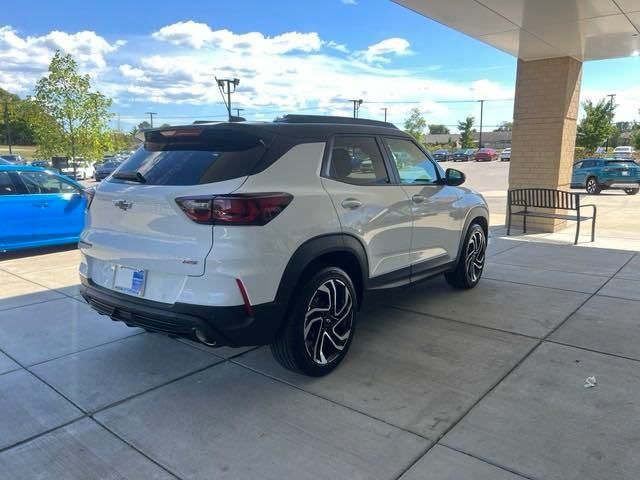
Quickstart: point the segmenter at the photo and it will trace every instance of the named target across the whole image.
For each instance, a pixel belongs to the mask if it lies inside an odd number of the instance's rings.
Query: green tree
[[[616,122],[615,124],[616,128],[621,132],[619,133],[624,133],[633,131],[636,124],[636,122],[622,121],[620,122]]]
[[[501,122],[500,122],[499,126],[495,129],[494,128],[494,132],[508,132],[512,131],[513,126],[513,122],[505,121]]]
[[[412,109],[409,117],[404,123],[404,130],[409,134],[415,138],[419,143],[424,144],[425,136],[424,132],[427,125],[426,121],[418,108]]]
[[[33,129],[39,152],[48,155],[63,155],[75,159],[82,158],[86,160],[99,158],[110,145],[110,132],[108,128],[111,100],[96,91],[92,91],[89,76],[80,74],[76,62],[71,55],[57,51],[50,63],[48,73],[37,82],[33,96],[28,99],[28,114],[29,122]]]
[[[111,134],[111,141],[110,150],[115,151],[130,150],[135,144],[135,140],[132,135],[125,133],[126,132],[113,131]]]
[[[164,123],[160,125],[160,128],[164,128],[172,126],[168,123]]]
[[[23,100],[18,96],[0,88],[0,138],[2,142],[9,143],[9,133],[12,145],[32,145],[34,142],[33,131],[24,116]],[[4,121],[8,118],[8,122]],[[5,114],[5,107],[6,109],[6,117]]]
[[[616,125],[612,125],[611,134],[610,132],[609,139],[609,147],[613,148],[617,147],[620,143],[621,136],[621,132],[617,126]]]
[[[579,146],[583,147],[588,151],[594,151],[605,142],[605,140],[611,136],[615,127],[611,124],[615,113],[616,104],[603,99],[594,105],[590,99],[583,102],[583,107],[585,111],[585,116],[581,121],[577,128],[577,142]]]
[[[137,125],[137,129],[138,131],[140,130],[147,129],[151,128],[151,124],[147,121],[146,120],[141,122]]]
[[[460,132],[460,140],[462,148],[471,148],[474,146],[473,135],[473,128],[475,120],[474,116],[467,116],[464,121],[458,121],[458,129]]]
[[[445,125],[441,124],[430,124],[428,125],[429,133],[432,134],[448,134],[451,132],[450,131]]]
[[[631,143],[631,145],[636,149],[634,150],[640,151],[640,124],[637,124],[633,127],[630,139]]]

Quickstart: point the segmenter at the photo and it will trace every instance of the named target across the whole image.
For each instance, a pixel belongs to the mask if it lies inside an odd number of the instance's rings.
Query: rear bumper
[[[604,186],[611,189],[639,188],[640,184],[640,179],[612,179],[604,182],[603,185]]]
[[[109,290],[95,284],[91,280],[81,276],[81,294],[91,307],[100,314],[109,316],[112,320],[121,321],[130,326],[137,327],[198,341],[196,330],[202,332],[211,343],[215,342],[215,346],[228,346],[237,347],[269,344],[274,340],[282,321],[284,310],[275,302],[252,306],[253,316],[248,315],[245,305],[231,306],[206,306],[181,303],[167,304],[134,297]]]

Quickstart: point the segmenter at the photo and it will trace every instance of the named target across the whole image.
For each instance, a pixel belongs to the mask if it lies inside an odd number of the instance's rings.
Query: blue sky
[[[365,98],[360,116],[382,118],[381,107],[389,107],[389,119],[400,124],[413,106],[421,107],[429,123],[453,125],[468,114],[479,116],[479,103],[445,103],[450,100],[495,99],[485,104],[485,124],[488,128],[511,118],[516,59],[386,0],[256,0],[163,2],[156,0],[93,2],[70,0],[45,1],[21,0],[21,8],[5,9],[0,25],[0,86],[23,96],[29,94],[36,80],[42,75],[55,48],[71,52],[79,59],[82,70],[90,74],[96,87],[114,99],[113,112],[120,114],[123,129],[143,120],[147,111],[157,112],[156,122],[181,123],[196,119],[219,118],[225,113],[212,75],[240,77],[242,83],[233,101],[249,119],[269,120],[281,113],[304,113],[351,114],[350,98]],[[638,118],[640,58],[585,63],[581,97],[595,99],[608,93],[617,93],[620,105],[618,119],[631,120]]]

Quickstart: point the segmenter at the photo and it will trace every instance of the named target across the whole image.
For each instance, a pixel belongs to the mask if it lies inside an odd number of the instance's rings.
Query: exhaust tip
[[[202,330],[198,329],[194,329],[194,334],[197,340],[202,343],[208,346],[212,347],[216,346],[217,342],[214,340],[210,340],[208,337]]]

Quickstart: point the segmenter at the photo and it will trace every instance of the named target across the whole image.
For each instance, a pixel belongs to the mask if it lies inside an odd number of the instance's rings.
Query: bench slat
[[[530,189],[517,189],[508,191],[509,205],[536,208],[556,209],[569,210],[577,210],[579,207],[579,194],[571,192],[549,189],[541,189],[534,188]]]
[[[531,217],[546,218],[566,220],[580,220],[580,221],[593,219],[591,216],[582,216],[572,215],[554,214],[550,213],[525,211],[512,212],[512,215],[525,216]]]

